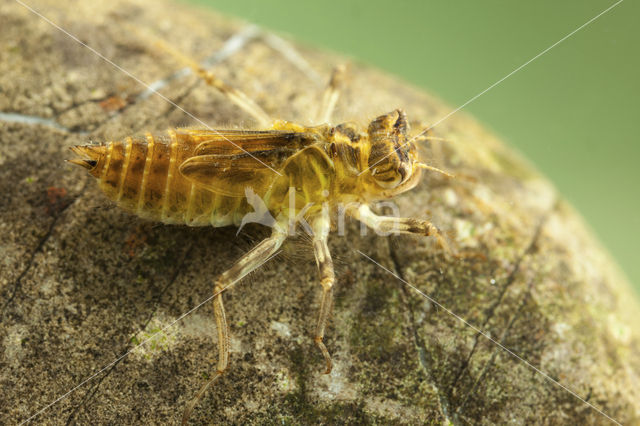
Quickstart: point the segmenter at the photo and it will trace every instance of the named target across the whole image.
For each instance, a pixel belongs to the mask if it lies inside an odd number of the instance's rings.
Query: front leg
[[[442,248],[449,253],[452,253],[446,241],[436,226],[426,220],[413,218],[406,218],[387,216],[380,216],[372,212],[368,205],[363,204],[347,210],[348,214],[360,221],[375,231],[382,234],[399,233],[429,236],[434,236]]]

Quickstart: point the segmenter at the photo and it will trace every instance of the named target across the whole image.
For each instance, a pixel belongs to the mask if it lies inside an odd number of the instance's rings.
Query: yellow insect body
[[[307,217],[311,217],[325,204],[336,214],[338,208],[356,203],[366,204],[408,190],[418,182],[420,171],[413,142],[406,144],[406,116],[399,110],[375,119],[366,131],[360,131],[353,125],[305,127],[285,122],[276,122],[271,130],[256,131],[172,129],[162,136],[147,134],[145,138],[131,138],[106,144],[77,146],[71,149],[84,158],[70,161],[85,167],[97,179],[103,192],[121,207],[143,218],[170,224],[185,224],[191,226],[240,226],[242,219],[254,209],[247,201],[246,192],[248,188],[262,199],[273,217],[294,216],[306,206]],[[295,203],[291,202],[293,189]]]
[[[259,122],[265,130],[227,130],[171,129],[164,135],[151,135],[95,145],[76,146],[71,149],[80,157],[69,161],[87,169],[98,181],[105,194],[119,205],[143,218],[171,224],[180,223],[192,226],[242,226],[244,221],[257,215],[256,199],[270,220],[252,220],[272,227],[272,234],[247,253],[217,279],[214,286],[213,305],[217,328],[218,358],[217,371],[189,403],[183,415],[183,425],[209,385],[227,370],[229,355],[229,333],[222,297],[223,292],[272,257],[297,225],[305,225],[312,236],[312,243],[319,272],[322,295],[314,340],[324,356],[327,374],[332,369],[331,358],[323,340],[332,301],[335,276],[327,239],[338,215],[347,214],[378,231],[436,236],[443,246],[445,242],[430,222],[419,219],[378,216],[369,209],[370,202],[392,197],[417,185],[422,168],[444,173],[419,161],[414,139],[408,136],[408,123],[405,113],[398,109],[376,118],[364,130],[350,123],[309,127],[283,121],[270,121],[267,114],[243,93],[227,85],[177,52],[172,52],[204,79]],[[324,94],[319,119],[323,124],[329,121],[338,96],[338,87],[343,69],[337,68]]]

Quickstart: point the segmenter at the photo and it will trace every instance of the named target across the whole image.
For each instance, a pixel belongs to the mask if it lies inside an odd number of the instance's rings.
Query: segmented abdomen
[[[69,160],[86,168],[99,182],[100,187],[105,194],[123,208],[144,218],[171,224],[179,223],[194,226],[214,225],[213,226],[239,225],[242,217],[251,210],[243,197],[230,197],[211,192],[187,180],[179,171],[180,164],[193,155],[196,146],[202,141],[169,129],[168,136],[154,136],[148,133],[145,138],[127,138],[123,141],[110,142],[99,145],[88,145],[72,147],[73,151],[87,159]]]

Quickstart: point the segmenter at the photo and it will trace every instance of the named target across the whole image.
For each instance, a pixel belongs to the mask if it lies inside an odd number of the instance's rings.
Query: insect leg
[[[446,241],[436,226],[426,220],[413,218],[408,218],[385,216],[375,215],[368,206],[364,204],[348,210],[349,214],[372,229],[381,233],[396,233],[413,234],[427,236],[434,236],[442,248],[451,254],[451,250]]]
[[[333,114],[336,104],[340,94],[340,89],[343,83],[345,72],[346,74],[346,66],[340,65],[334,68],[328,84],[323,94],[321,106],[317,118],[316,123],[321,124],[330,123],[332,114]]]
[[[222,375],[228,366],[229,352],[229,340],[228,327],[221,293],[226,290],[248,274],[262,265],[277,251],[287,236],[280,228],[275,227],[272,236],[264,240],[243,256],[228,270],[220,275],[216,281],[213,300],[218,339],[218,358],[217,369],[214,375],[198,392],[192,400],[188,403],[183,415],[182,424],[186,424],[193,410],[211,384]]]
[[[261,127],[269,127],[273,121],[271,117],[247,95],[238,89],[227,84],[215,76],[215,74],[203,68],[200,64],[160,39],[156,39],[154,44],[159,48],[165,51],[187,66],[191,68],[194,73],[200,77],[210,86],[215,88],[240,108],[252,116],[258,122]]]
[[[333,287],[335,280],[335,275],[332,261],[327,241],[330,225],[330,221],[327,213],[324,214],[319,218],[313,221],[312,225],[313,233],[313,245],[315,257],[320,276],[322,288],[322,296],[320,310],[317,323],[314,341],[321,351],[326,363],[326,369],[325,374],[329,374],[332,369],[332,362],[331,357],[323,341],[326,325],[332,304],[333,296]]]

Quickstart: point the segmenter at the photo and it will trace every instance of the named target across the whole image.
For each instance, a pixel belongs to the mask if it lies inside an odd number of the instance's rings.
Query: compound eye
[[[396,187],[403,182],[403,176],[397,168],[390,168],[384,169],[381,167],[376,167],[372,169],[372,175],[378,185],[385,189],[391,189]]]
[[[401,183],[404,183],[409,178],[410,174],[410,170],[404,163],[402,164],[401,164],[398,170],[399,173],[401,177]]]

